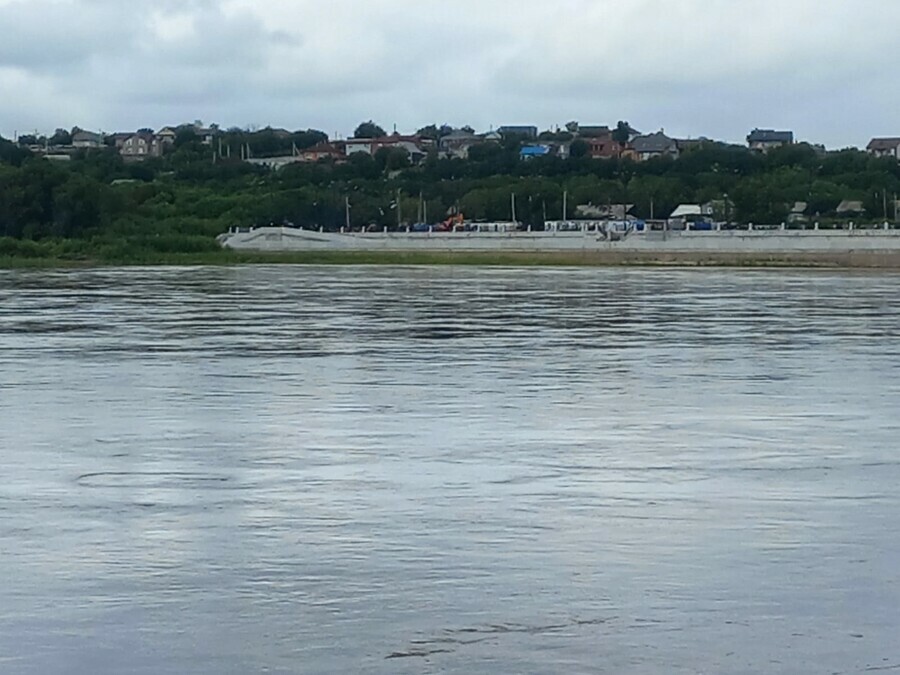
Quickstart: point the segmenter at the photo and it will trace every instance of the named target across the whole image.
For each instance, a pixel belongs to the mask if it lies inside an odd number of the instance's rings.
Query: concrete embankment
[[[525,233],[332,233],[290,228],[268,227],[230,233],[219,238],[222,245],[233,250],[275,253],[365,253],[391,255],[414,261],[419,253],[423,259],[436,256],[468,258],[489,257],[497,263],[508,257],[511,264],[524,260],[547,264],[586,264],[609,265],[623,264],[692,265],[790,265],[840,267],[900,268],[900,230],[786,231],[664,232],[634,233],[616,242],[592,233]]]

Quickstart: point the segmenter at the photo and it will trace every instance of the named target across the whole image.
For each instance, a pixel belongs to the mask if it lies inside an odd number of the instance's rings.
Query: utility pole
[[[402,193],[400,189],[398,189],[397,192],[396,202],[397,206],[397,219],[398,231],[402,225],[402,218],[401,199]]]
[[[564,190],[563,197],[563,211],[562,215],[563,217],[563,221],[567,221],[567,200],[568,194],[567,190]]]
[[[516,215],[516,198],[515,193],[511,193],[511,206],[512,222],[515,223],[517,222]]]
[[[351,208],[350,203],[349,196],[345,196],[345,214],[346,230],[350,231],[351,227],[350,208]]]

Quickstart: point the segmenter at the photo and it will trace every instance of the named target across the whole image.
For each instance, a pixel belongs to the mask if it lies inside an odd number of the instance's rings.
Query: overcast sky
[[[900,60],[900,2],[893,0],[0,0],[0,135],[75,126],[112,132],[201,120],[227,126],[311,127],[348,136],[359,121],[371,118],[387,129],[413,130],[428,123],[470,124],[480,130],[505,124],[534,124],[547,129],[576,119],[583,124],[609,124],[625,118],[642,132],[664,129],[669,135],[742,141],[752,127],[793,129],[799,138],[836,147],[865,144],[872,135],[900,135],[900,91],[894,69]]]

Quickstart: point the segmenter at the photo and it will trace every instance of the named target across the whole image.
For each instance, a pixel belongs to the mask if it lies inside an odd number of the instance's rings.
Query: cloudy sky
[[[479,129],[526,122],[548,129],[574,119],[590,125],[626,119],[643,132],[663,128],[671,135],[741,141],[752,127],[794,129],[799,138],[838,147],[865,144],[872,135],[900,135],[900,102],[894,68],[900,60],[900,2],[893,0],[410,0],[0,0],[0,135],[75,126],[107,131],[163,126],[198,119],[226,126],[312,127],[347,136],[361,120],[372,118],[388,129],[412,130],[429,123],[469,124]]]

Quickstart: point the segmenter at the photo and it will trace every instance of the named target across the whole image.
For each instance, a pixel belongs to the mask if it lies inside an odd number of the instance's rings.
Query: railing
[[[536,230],[529,226],[524,230],[505,229],[501,227],[485,227],[481,224],[475,224],[469,229],[440,230],[430,227],[426,229],[414,229],[407,227],[401,230],[391,230],[387,227],[365,230],[348,230],[344,227],[326,231],[324,227],[308,228],[301,226],[270,225],[252,226],[231,226],[226,234],[232,235],[252,233],[264,229],[278,229],[283,232],[288,231],[339,234],[359,234],[391,236],[412,234],[477,235],[491,234],[516,235],[536,234],[540,235],[597,236],[622,235],[671,234],[675,235],[748,232],[759,233],[823,233],[882,232],[900,233],[900,223],[858,224],[853,222],[821,225],[817,223],[799,225],[782,223],[774,225],[765,224],[693,223],[652,227],[648,224],[629,224],[600,221],[553,221],[546,224],[544,230]]]

